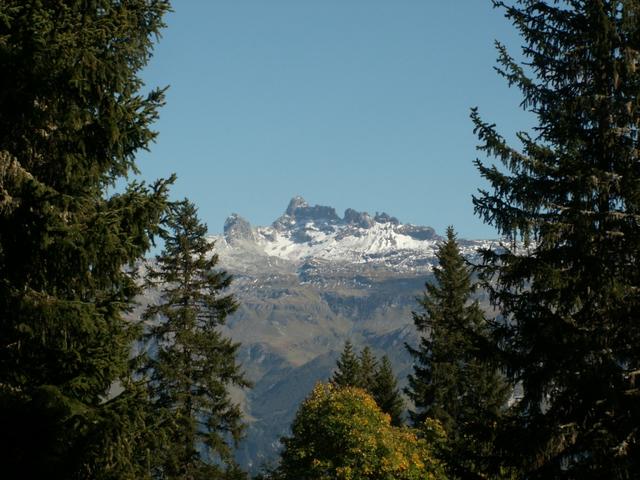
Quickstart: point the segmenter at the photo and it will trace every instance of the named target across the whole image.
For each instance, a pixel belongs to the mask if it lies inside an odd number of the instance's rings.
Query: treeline
[[[428,285],[414,318],[421,342],[408,347],[415,364],[406,392],[412,403],[407,426],[403,426],[397,382],[386,360],[346,347],[332,381],[317,386],[300,408],[273,476],[289,479],[354,478],[602,478],[625,479],[640,476],[640,267],[640,71],[640,3],[636,0],[579,0],[567,2],[521,0],[510,3],[494,1],[523,36],[522,64],[498,43],[498,73],[523,92],[522,106],[538,119],[533,133],[518,133],[519,147],[513,147],[474,108],[471,115],[481,154],[498,159],[500,166],[475,161],[486,186],[472,199],[476,213],[500,233],[504,241],[484,251],[473,268],[461,257],[452,228],[439,249],[434,283]],[[155,139],[151,127],[165,98],[162,88],[143,93],[140,75],[170,6],[167,0],[100,0],[69,2],[6,0],[0,3],[0,417],[2,474],[3,478],[244,478],[232,459],[233,442],[241,436],[240,411],[229,399],[228,386],[248,386],[234,358],[238,345],[221,335],[219,327],[238,305],[225,291],[231,278],[219,270],[193,203],[168,201],[169,178],[150,184],[131,182],[120,194],[109,189],[136,170],[135,154]],[[143,277],[147,286],[161,287],[160,300],[147,309],[140,323],[125,320],[142,288],[135,268],[159,235],[165,248]],[[471,296],[477,286],[487,291],[495,313],[488,319]],[[131,355],[134,342],[146,345],[141,355]]]

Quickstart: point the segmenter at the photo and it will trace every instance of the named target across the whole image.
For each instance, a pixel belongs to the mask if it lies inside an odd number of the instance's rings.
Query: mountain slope
[[[239,358],[255,386],[252,390],[238,394],[249,419],[247,438],[239,447],[238,461],[253,472],[264,462],[275,459],[279,446],[279,438],[287,433],[298,405],[318,380],[325,380],[331,375],[337,356],[348,338],[358,347],[369,345],[377,355],[388,354],[402,385],[411,368],[410,359],[404,348],[404,342],[414,343],[416,338],[411,313],[436,261],[435,252],[440,238],[432,228],[405,224],[384,213],[373,215],[348,209],[341,218],[332,207],[309,205],[302,197],[294,197],[282,215],[271,226],[253,227],[236,213],[225,221],[224,234],[211,237],[220,258],[220,265],[234,275],[233,289],[241,303],[240,309],[228,322],[227,333],[242,344]],[[487,241],[460,241],[464,255],[473,255],[478,247],[487,245]]]

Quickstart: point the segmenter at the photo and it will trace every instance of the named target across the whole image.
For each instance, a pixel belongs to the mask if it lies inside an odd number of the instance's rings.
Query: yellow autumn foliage
[[[383,480],[445,480],[443,464],[435,458],[436,443],[444,441],[442,430],[437,424],[433,426],[435,433],[430,443],[420,438],[409,428],[392,426],[390,417],[379,409],[372,397],[361,389],[349,387],[338,388],[331,384],[318,383],[301,406],[292,426],[292,436],[283,440],[284,447],[280,469],[280,477],[286,480],[323,480],[327,479],[352,480],[370,479]]]

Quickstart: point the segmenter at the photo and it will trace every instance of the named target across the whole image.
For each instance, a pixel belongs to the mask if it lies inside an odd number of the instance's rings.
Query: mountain
[[[253,228],[247,221],[235,213],[226,220],[223,237],[215,237],[220,254],[229,267],[243,269],[248,266],[244,258],[248,255],[258,262],[250,265],[252,269],[260,266],[260,257],[268,257],[273,260],[285,261],[287,265],[305,273],[319,264],[330,264],[332,268],[360,266],[366,270],[377,267],[388,271],[408,273],[429,272],[433,261],[435,249],[440,238],[432,228],[401,223],[398,219],[385,213],[378,213],[374,216],[348,208],[341,219],[333,207],[310,205],[299,195],[291,200],[284,214],[270,226]],[[465,242],[464,247],[470,252],[478,246],[478,242]]]
[[[332,207],[308,204],[301,196],[291,200],[284,213],[269,226],[252,227],[248,221],[235,213],[226,220],[223,234],[212,236],[221,266],[234,276],[233,288],[242,306],[228,321],[226,333],[243,344],[238,356],[254,386],[251,390],[235,393],[245,410],[248,421],[247,438],[239,445],[238,459],[245,468],[255,472],[261,464],[275,459],[279,448],[279,438],[286,434],[298,406],[317,381],[329,379],[345,340],[349,339],[359,348],[368,344],[378,356],[388,354],[402,385],[411,369],[411,361],[403,344],[416,342],[411,312],[417,305],[416,301],[430,277],[440,236],[430,227],[405,224],[385,213],[370,214],[347,209],[341,218]],[[487,241],[460,241],[463,253],[472,257],[478,247],[487,245]]]

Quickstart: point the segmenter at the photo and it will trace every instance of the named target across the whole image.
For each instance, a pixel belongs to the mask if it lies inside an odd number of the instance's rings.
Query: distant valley
[[[233,289],[241,304],[240,310],[228,320],[226,333],[242,344],[238,358],[254,385],[253,389],[234,393],[246,412],[248,426],[247,434],[238,451],[238,462],[255,473],[262,463],[275,460],[281,436],[286,435],[297,408],[316,382],[329,378],[345,341],[349,338],[358,348],[369,345],[378,356],[388,354],[402,385],[411,369],[411,362],[403,343],[416,341],[411,312],[417,308],[416,298],[421,295],[436,260],[435,252],[441,237],[430,227],[405,224],[384,212],[373,215],[348,209],[341,218],[332,207],[311,206],[302,197],[294,197],[283,215],[269,226],[254,227],[239,215],[233,214],[225,222],[223,235],[212,236],[221,266],[234,276]],[[473,256],[477,248],[489,245],[489,241],[460,240],[464,255]]]

